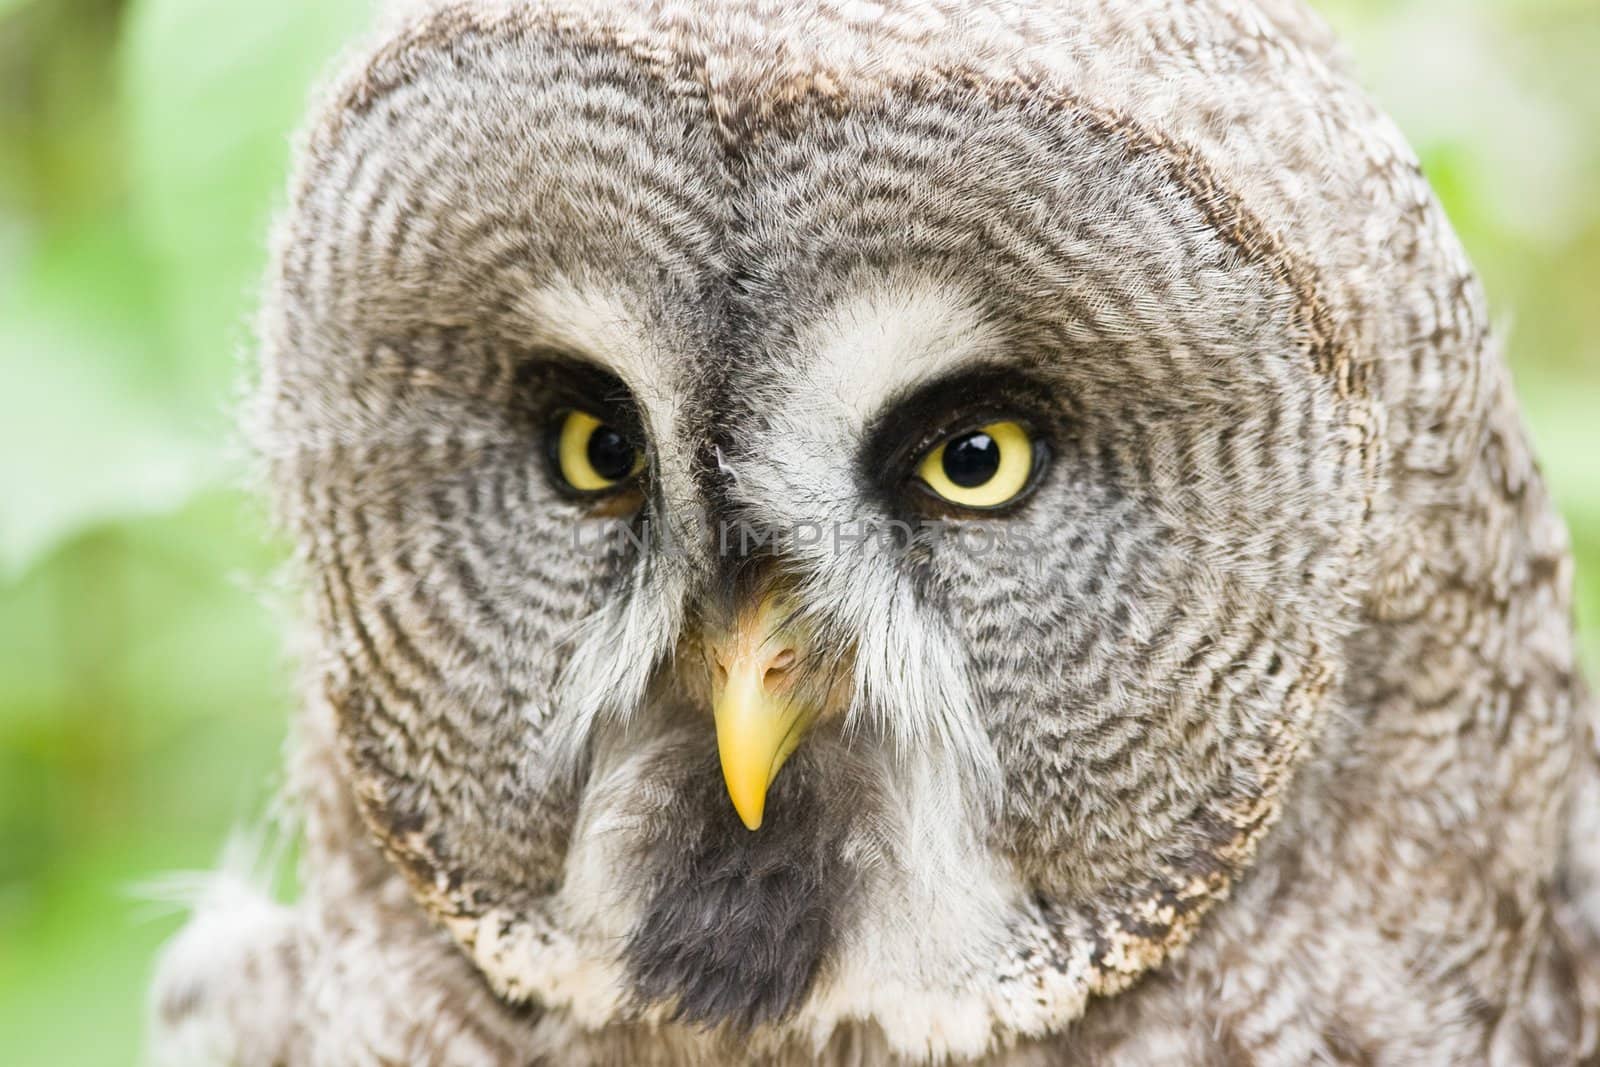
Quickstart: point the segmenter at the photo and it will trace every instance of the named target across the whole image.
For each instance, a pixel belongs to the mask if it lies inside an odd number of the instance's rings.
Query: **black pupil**
[[[1000,449],[998,443],[986,433],[979,431],[951,440],[945,447],[942,464],[945,475],[955,485],[965,488],[974,488],[985,484],[995,476],[1000,464]]]
[[[600,477],[612,481],[620,480],[631,473],[635,460],[634,448],[623,435],[609,426],[602,425],[594,429],[587,443],[586,455],[591,467]]]

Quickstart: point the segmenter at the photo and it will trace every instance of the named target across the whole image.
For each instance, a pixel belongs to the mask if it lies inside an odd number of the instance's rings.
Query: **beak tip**
[[[763,823],[764,817],[764,790],[754,798],[745,797],[742,803],[737,799],[734,800],[734,807],[738,816],[747,829],[753,832],[759,830]]]

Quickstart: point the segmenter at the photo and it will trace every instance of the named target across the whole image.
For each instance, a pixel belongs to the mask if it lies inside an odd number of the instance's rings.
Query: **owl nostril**
[[[788,675],[797,659],[797,652],[791,647],[786,647],[777,653],[769,663],[763,675],[762,683],[764,689],[769,690],[782,683]]]

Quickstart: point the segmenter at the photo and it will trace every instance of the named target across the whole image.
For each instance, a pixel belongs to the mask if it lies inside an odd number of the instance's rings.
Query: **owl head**
[[[346,783],[389,862],[500,996],[594,1027],[630,1022],[822,1041],[845,1026],[875,1027],[901,1053],[961,1056],[1064,1027],[1094,995],[1114,995],[1190,940],[1271,836],[1297,774],[1330,726],[1374,593],[1405,585],[1383,547],[1425,523],[1429,494],[1398,462],[1460,434],[1475,401],[1437,388],[1446,371],[1481,386],[1482,320],[1459,253],[1404,145],[1347,81],[1314,20],[1286,1],[965,4],[940,0],[565,4],[430,4],[402,15],[326,94],[306,133],[266,300],[255,428],[315,606],[315,696],[334,710]]]

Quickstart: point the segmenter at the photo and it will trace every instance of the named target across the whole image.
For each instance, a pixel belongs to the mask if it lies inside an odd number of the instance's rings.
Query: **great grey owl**
[[[1600,1012],[1600,830],[1594,732],[1573,657],[1568,546],[1530,452],[1476,280],[1403,139],[1353,85],[1323,26],[1294,0],[474,0],[403,6],[325,94],[304,134],[259,321],[261,365],[249,419],[308,600],[305,697],[288,785],[303,818],[302,894],[292,906],[220,884],[164,957],[153,998],[158,1051],[170,1061],[250,1065],[1192,1064],[1593,1063]]]

